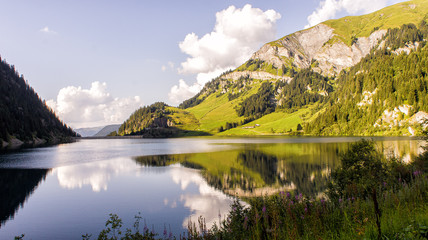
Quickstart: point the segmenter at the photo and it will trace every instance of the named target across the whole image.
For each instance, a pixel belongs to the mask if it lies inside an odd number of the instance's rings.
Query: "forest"
[[[316,135],[351,135],[363,132],[372,134],[390,127],[382,125],[382,117],[385,111],[392,111],[399,106],[406,106],[408,114],[400,113],[398,120],[402,120],[420,111],[428,112],[428,47],[423,39],[428,39],[428,27],[424,21],[417,27],[412,24],[404,25],[400,28],[390,29],[385,37],[385,46],[373,51],[356,65],[347,71],[342,71],[337,80],[337,89],[326,102],[325,111],[304,127],[306,133]],[[396,51],[406,46],[416,48],[409,53]],[[400,124],[396,124],[397,129]]]
[[[28,85],[23,75],[20,76],[13,65],[9,65],[6,61],[0,58],[0,139],[8,143],[12,138],[16,138],[24,142],[31,143],[37,138],[47,141],[49,143],[54,143],[70,141],[70,137],[76,137],[77,135],[73,130],[60,120],[38,95],[33,88]]]
[[[128,135],[133,134],[131,135],[137,134],[147,128],[156,127],[167,127],[166,122],[155,122],[155,119],[164,119],[166,120],[165,116],[170,112],[166,110],[167,105],[162,102],[157,102],[151,105],[142,107],[137,110],[120,126],[118,134],[121,135]]]

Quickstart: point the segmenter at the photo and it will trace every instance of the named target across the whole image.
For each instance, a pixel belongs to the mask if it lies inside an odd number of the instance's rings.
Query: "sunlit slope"
[[[298,124],[302,124],[302,120],[304,115],[309,113],[309,111],[306,107],[305,109],[301,109],[293,113],[288,113],[280,111],[274,112],[264,116],[256,120],[241,126],[228,130],[218,134],[219,135],[227,136],[228,135],[263,135],[286,134],[297,130]]]
[[[244,117],[240,117],[235,110],[244,99],[256,93],[260,85],[260,81],[255,80],[251,85],[251,89],[242,92],[242,95],[236,99],[230,100],[227,92],[222,94],[220,90],[216,92],[211,94],[201,103],[193,107],[186,109],[185,110],[193,114],[198,120],[200,125],[198,130],[214,134],[218,132],[218,128],[225,125],[228,122],[239,122],[245,119]],[[233,89],[237,91],[240,89]]]
[[[182,109],[181,109],[174,107],[169,107],[165,108],[170,112],[169,116],[174,124],[175,127],[185,130],[197,130],[199,127],[199,122],[195,116],[191,113]]]
[[[334,29],[334,33],[346,43],[351,44],[353,37],[368,37],[373,32],[379,29],[386,29],[399,27],[403,24],[407,24],[412,23],[417,25],[427,16],[428,8],[428,0],[415,0],[396,4],[382,9],[378,11],[369,14],[358,16],[350,16],[333,20],[329,20],[323,23],[324,24]]]
[[[428,0],[416,0],[397,4],[366,15],[345,17],[340,19],[330,20],[308,29],[303,30],[266,44],[253,54],[248,60],[235,70],[227,71],[206,84],[198,94],[180,104],[177,108],[160,106],[148,107],[140,114],[132,117],[125,124],[125,134],[142,134],[144,129],[152,131],[160,128],[181,130],[192,135],[242,136],[249,135],[348,135],[417,135],[421,132],[419,117],[428,115],[428,98],[426,92],[427,72],[426,68],[428,25]],[[160,134],[161,137],[184,136],[175,134]]]
[[[193,114],[185,110],[169,106],[162,102],[158,102],[151,105],[142,107],[134,112],[119,128],[118,135],[142,135],[146,137],[177,137],[182,136],[205,135],[207,134],[196,130],[199,128],[199,122]]]

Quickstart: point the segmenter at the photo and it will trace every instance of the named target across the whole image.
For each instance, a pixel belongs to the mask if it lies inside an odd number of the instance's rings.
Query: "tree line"
[[[46,104],[26,81],[22,75],[20,76],[13,65],[9,65],[6,61],[0,58],[0,139],[7,142],[12,138],[17,138],[25,142],[30,142],[37,138],[43,139],[49,142],[63,142],[66,138],[78,136],[75,132],[57,117],[53,111]]]

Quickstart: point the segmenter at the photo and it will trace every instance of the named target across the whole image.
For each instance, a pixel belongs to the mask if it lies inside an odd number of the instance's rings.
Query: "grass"
[[[170,116],[175,125],[175,127],[185,130],[197,130],[199,127],[199,122],[193,114],[187,111],[173,107],[168,107],[165,109],[171,112]]]
[[[199,121],[200,125],[198,130],[207,132],[212,133],[216,133],[218,128],[225,125],[227,121],[228,122],[238,122],[242,121],[245,117],[239,117],[236,112],[235,109],[239,104],[244,99],[256,93],[262,82],[255,80],[251,89],[232,101],[229,101],[228,94],[220,94],[219,92],[212,94],[206,98],[203,102],[198,105],[193,107],[186,110],[193,114]]]
[[[400,27],[402,24],[409,23],[413,23],[416,25],[426,17],[426,12],[428,12],[428,0],[414,0],[393,5],[372,13],[360,16],[350,16],[334,20],[329,20],[323,23],[328,26],[334,28],[334,33],[338,35],[338,38],[342,40],[345,44],[351,45],[352,37],[367,37],[376,29],[384,29]],[[416,5],[414,9],[412,5]]]
[[[328,44],[331,44],[339,40],[350,46],[352,42],[352,37],[367,37],[377,29],[384,29],[400,27],[403,24],[412,23],[416,25],[421,21],[427,17],[426,14],[428,11],[428,0],[414,0],[393,5],[369,14],[358,16],[349,16],[338,19],[329,20],[322,23],[334,29],[336,36],[329,40]],[[268,43],[272,46],[283,47],[280,41],[289,36],[289,35],[278,40]]]
[[[309,112],[309,108],[303,108],[293,113],[279,112],[274,112],[264,116],[256,120],[242,126],[238,126],[237,128],[231,129],[218,134],[219,136],[248,135],[270,135],[287,133],[291,130],[296,131],[298,124],[302,124],[301,116]],[[257,125],[256,124],[260,125],[253,128],[244,128],[249,127]]]

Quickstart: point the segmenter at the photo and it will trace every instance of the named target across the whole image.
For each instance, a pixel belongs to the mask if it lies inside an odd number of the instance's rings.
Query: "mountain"
[[[61,121],[57,117],[51,109],[46,106],[45,102],[41,100],[37,93],[27,84],[23,76],[20,76],[13,65],[12,66],[0,58],[0,144],[0,149],[7,148],[14,148],[23,145],[31,145],[52,144],[71,141],[73,137],[78,136],[75,132]]]
[[[76,132],[77,133],[83,137],[89,137],[93,136],[98,133],[102,128],[103,130],[103,126],[98,126],[100,127],[83,128],[74,129]]]
[[[199,123],[194,115],[184,110],[169,106],[161,101],[148,106],[142,107],[134,112],[120,127],[118,131],[118,135],[141,135],[145,137],[155,138],[162,137],[176,137],[185,136],[204,135],[208,135],[208,133],[202,131],[198,131]]]
[[[234,70],[226,72],[206,84],[198,94],[180,104],[181,113],[193,119],[192,124],[176,126],[185,129],[210,134],[225,135],[301,134],[318,135],[421,135],[423,119],[428,118],[428,56],[428,47],[426,43],[428,38],[428,0],[415,0],[394,5],[366,15],[346,17],[340,19],[327,21],[311,28],[300,31],[266,44],[253,54],[250,59]],[[135,134],[148,126],[135,126],[134,130],[119,134]]]
[[[104,127],[95,134],[92,136],[99,137],[103,137],[107,136],[113,132],[117,132],[118,131],[121,124],[117,124],[113,125],[108,125]]]

